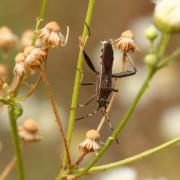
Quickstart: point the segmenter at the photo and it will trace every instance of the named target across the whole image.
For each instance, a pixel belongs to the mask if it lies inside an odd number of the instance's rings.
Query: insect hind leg
[[[101,111],[103,115],[103,117],[104,115],[108,123],[109,127],[113,132],[114,130],[114,129],[110,121],[107,113],[106,112],[106,111],[101,110]],[[117,144],[119,144],[119,142],[117,138],[116,139]]]

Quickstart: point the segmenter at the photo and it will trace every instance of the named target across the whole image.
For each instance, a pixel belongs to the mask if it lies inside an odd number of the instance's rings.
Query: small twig
[[[14,167],[16,163],[16,157],[13,157],[10,162],[6,165],[4,169],[0,175],[0,180],[3,180],[7,177]],[[24,148],[26,144],[24,141],[22,144],[22,148]]]
[[[71,167],[71,160],[69,150],[67,144],[67,142],[64,131],[61,121],[58,111],[58,109],[56,105],[55,99],[53,94],[49,83],[47,78],[43,67],[41,67],[41,69],[42,79],[46,88],[51,102],[55,117],[56,117],[56,121],[58,125],[59,129],[63,142],[67,157],[68,161],[68,167]]]
[[[82,162],[84,158],[88,153],[87,152],[83,152],[76,162],[75,163],[76,167],[77,166]]]
[[[0,180],[4,180],[8,175],[13,168],[16,162],[16,157],[13,157],[12,159],[4,169],[0,176]]]
[[[71,108],[76,107],[77,105],[79,93],[80,85],[80,83],[82,71],[77,70],[79,69],[82,70],[83,64],[83,53],[81,47],[80,49],[77,62],[77,67],[74,84],[73,93],[72,97]],[[87,26],[90,27],[90,24],[94,7],[95,1],[96,0],[89,0],[89,2],[86,16],[85,21],[86,24],[84,24],[82,35],[82,39],[85,40],[88,35],[88,31]],[[75,109],[71,109],[69,116],[68,126],[67,133],[67,138],[68,148],[70,148],[71,140],[73,134],[75,119],[76,110]],[[67,159],[66,154],[64,154],[63,159],[63,164],[64,166],[67,162]]]
[[[18,117],[14,114],[15,109],[13,108],[16,108],[12,105],[10,105],[8,106],[9,118],[11,127],[12,135],[13,143],[16,156],[17,164],[17,169],[19,176],[19,180],[25,180],[24,169],[23,161],[22,159],[22,155],[20,143],[18,135],[17,125],[17,121],[16,121]]]
[[[23,101],[30,97],[35,91],[40,82],[42,78],[42,77],[41,73],[40,73],[38,78],[35,83],[31,86],[31,88],[28,93],[24,96],[16,98],[19,99],[17,100]]]

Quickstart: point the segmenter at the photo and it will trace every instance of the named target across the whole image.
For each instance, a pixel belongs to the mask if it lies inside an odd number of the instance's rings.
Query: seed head
[[[45,27],[41,29],[38,38],[39,36],[39,38],[45,45],[46,46],[54,48],[54,47],[63,46],[66,44],[68,35],[69,29],[67,29],[67,33],[66,38],[61,34],[60,29],[60,28],[57,22],[53,21],[45,25]]]
[[[36,142],[41,140],[39,133],[38,125],[35,120],[31,119],[27,119],[18,129],[18,133],[21,139],[25,142]]]
[[[128,30],[126,31],[125,31],[121,34],[120,38],[114,41],[115,47],[123,52],[127,53],[128,52],[134,52],[135,48],[136,50],[136,45],[134,41],[134,33],[133,35],[132,31]]]
[[[20,42],[20,46],[23,50],[25,47],[31,46],[34,35],[34,32],[31,30],[26,30],[22,35]],[[40,47],[42,43],[41,42],[38,38],[36,41],[36,45],[34,46],[39,47]]]
[[[15,75],[20,77],[26,72],[25,65],[25,55],[23,53],[19,53],[15,58],[15,62],[14,73]]]
[[[43,64],[47,56],[47,49],[43,49],[30,46],[28,47],[26,47],[24,51],[25,59],[25,66],[27,69],[31,69],[33,70]]]
[[[86,135],[86,139],[81,143],[80,142],[79,148],[81,152],[85,152],[87,153],[92,152],[96,152],[100,150],[100,135],[98,131],[93,129],[88,131],[87,131]]]
[[[16,35],[14,35],[8,27],[1,27],[0,30],[0,48],[4,48],[2,49],[8,50],[10,48],[16,43],[17,39]]]

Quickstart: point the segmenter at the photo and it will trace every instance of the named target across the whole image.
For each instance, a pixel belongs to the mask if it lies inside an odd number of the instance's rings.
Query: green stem
[[[155,72],[155,70],[151,70],[148,75],[146,79],[143,84],[134,100],[128,109],[127,113],[124,116],[115,130],[112,135],[112,136],[109,137],[106,142],[97,155],[88,165],[88,166],[79,173],[78,172],[77,177],[79,177],[83,175],[87,172],[88,172],[91,167],[97,162],[106,151],[112,143],[114,140],[116,138],[127,123],[130,117],[134,111],[137,105],[137,104],[147,89],[149,85],[149,83],[153,76]]]
[[[158,65],[158,69],[162,68],[166,66],[171,62],[178,56],[180,55],[180,47],[178,48],[171,54],[162,60],[162,62]]]
[[[89,173],[95,173],[104,171],[118,167],[126,165],[136,161],[142,159],[146,157],[154,154],[175,144],[179,142],[180,142],[180,137],[176,138],[160,145],[154,148],[148,150],[136,155],[130,157],[123,160],[108,164],[99,166],[96,166],[92,168],[87,172]]]
[[[161,57],[164,53],[168,43],[171,35],[167,33],[164,33],[162,36],[160,43],[160,47],[158,53],[159,59],[159,61]]]
[[[83,175],[88,172],[90,168],[94,166],[95,163],[99,160],[109,147],[112,143],[117,137],[128,122],[137,105],[141,98],[144,94],[148,88],[149,84],[157,69],[156,67],[150,67],[149,72],[143,84],[137,94],[131,105],[129,107],[127,111],[120,122],[117,126],[112,135],[107,140],[104,145],[101,149],[97,155],[88,165],[84,170],[77,174],[77,177],[79,177]],[[157,64],[160,60],[160,58],[164,53],[169,41],[170,37],[170,35],[168,34],[163,34],[160,44],[159,49],[157,53],[159,58],[157,60]]]
[[[74,87],[73,92],[72,98],[71,107],[76,107],[77,105],[79,93],[80,84],[81,76],[82,72],[80,70],[82,69],[83,65],[83,54],[81,49],[80,49],[77,63],[77,67],[76,71]],[[75,109],[71,109],[69,117],[69,121],[67,133],[67,141],[69,149],[70,149],[70,145],[73,132],[74,128],[75,118],[76,111]],[[95,0],[89,0],[89,3],[86,17],[85,21],[89,28],[91,20],[94,6]],[[88,35],[88,30],[85,24],[84,25],[82,36],[82,40],[85,41],[85,40]],[[67,162],[67,157],[68,156],[64,155],[63,164],[65,165]]]
[[[14,114],[14,107],[13,105],[9,105],[8,107],[9,117],[11,128],[13,143],[15,151],[16,158],[17,162],[17,168],[19,176],[19,180],[25,180],[24,170],[22,157],[20,144],[18,134],[17,125],[16,123],[17,119],[15,115]]]
[[[41,8],[40,13],[40,14],[37,21],[36,28],[37,31],[40,30],[42,22],[43,18],[44,19],[46,8],[47,0],[42,0]],[[32,42],[32,46],[35,46],[36,41],[36,37],[35,34],[34,34]]]

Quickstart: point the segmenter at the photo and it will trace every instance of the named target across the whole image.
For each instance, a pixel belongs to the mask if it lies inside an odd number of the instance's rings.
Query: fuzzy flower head
[[[38,125],[35,120],[31,119],[27,119],[18,129],[18,133],[20,138],[25,142],[36,142],[41,140],[39,133]]]
[[[23,53],[19,53],[15,58],[15,62],[14,73],[15,75],[20,77],[24,74],[26,70],[25,69],[25,57]]]
[[[34,34],[35,33],[31,30],[26,30],[22,35],[22,36],[20,40],[20,46],[23,50],[25,47],[31,46]],[[39,47],[40,47],[42,43],[41,42],[38,38],[36,41],[36,45],[34,46]]]
[[[136,50],[136,45],[134,41],[134,33],[133,35],[132,31],[128,30],[126,31],[125,31],[121,34],[120,38],[116,39],[113,43],[117,49],[118,49],[125,53],[130,52],[134,52],[135,48]]]
[[[69,28],[67,26],[67,30],[66,37],[63,36],[60,30],[60,27],[57,22],[53,21],[48,23],[45,25],[46,26],[42,28],[39,33],[39,38],[46,46],[54,48],[55,47],[61,46],[65,46],[67,41],[69,32]]]
[[[47,49],[43,49],[34,47],[32,46],[28,46],[30,47],[26,47],[24,51],[25,59],[25,66],[27,69],[31,69],[34,70],[36,68],[40,67],[40,64],[41,66],[44,62],[47,56]]]
[[[156,26],[162,31],[172,33],[176,33],[180,32],[180,1],[178,0],[156,0],[155,2],[155,6],[154,19]]]
[[[7,50],[10,48],[16,43],[17,39],[16,35],[14,35],[8,27],[1,27],[0,30],[0,48],[4,48],[2,49]]]
[[[88,131],[87,131],[86,135],[86,139],[81,143],[80,142],[79,148],[81,152],[87,152],[85,153],[94,152],[98,152],[100,149],[100,135],[98,131],[93,129]]]

